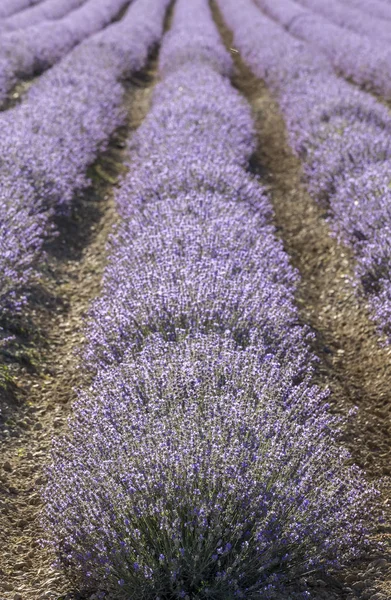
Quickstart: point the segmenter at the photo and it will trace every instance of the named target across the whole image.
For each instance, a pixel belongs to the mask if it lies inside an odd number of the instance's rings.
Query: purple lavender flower
[[[352,80],[359,85],[373,90],[383,95],[387,98],[391,98],[391,48],[387,42],[361,35],[332,23],[322,16],[311,11],[291,0],[256,0],[256,4],[268,15],[277,21],[293,35],[305,41],[315,48],[325,53],[337,72]]]
[[[0,7],[0,18],[6,18],[14,14],[38,3],[41,0],[8,0],[8,2]]]
[[[308,45],[295,39],[265,16],[246,0],[226,1],[221,7],[228,24],[234,29],[236,44],[255,74],[265,79],[278,100],[286,121],[291,144],[302,159],[309,190],[328,209],[330,223],[335,233],[354,248],[357,260],[356,274],[360,284],[358,288],[368,299],[381,332],[390,338],[391,261],[387,234],[391,226],[388,206],[391,121],[388,110],[371,96],[337,77],[321,55]],[[303,22],[299,5],[282,0],[273,4],[273,15],[286,24],[291,17],[297,25]],[[355,56],[356,66],[361,61]]]
[[[0,22],[0,31],[5,32],[30,27],[39,23],[42,21],[59,19],[69,13],[83,4],[87,0],[44,0],[38,4],[15,14]]]
[[[250,108],[226,80],[227,67],[206,0],[191,0],[188,19],[189,0],[177,1],[171,33],[163,40],[162,77],[154,92],[151,110],[130,146],[132,161],[116,197],[122,221],[112,235],[102,293],[93,306],[86,327],[88,365],[96,374],[90,387],[80,393],[67,437],[55,441],[46,496],[45,524],[49,543],[80,585],[96,586],[120,600],[160,598],[230,599],[260,596],[271,600],[281,588],[289,599],[309,597],[290,589],[291,581],[309,569],[337,567],[367,547],[369,533],[377,517],[367,509],[377,493],[365,483],[358,468],[347,466],[348,455],[339,444],[338,421],[328,413],[326,394],[311,383],[313,357],[309,354],[306,328],[300,324],[294,298],[297,278],[270,223],[271,205],[259,182],[245,171],[256,141]],[[184,31],[189,45],[184,49]]]
[[[122,104],[124,89],[119,80],[145,64],[150,50],[161,37],[164,14],[168,1],[155,4],[154,0],[135,0],[123,20],[84,42],[55,67],[42,76],[30,89],[23,102],[13,109],[0,113],[1,140],[0,145],[1,218],[0,223],[1,254],[0,259],[0,309],[8,321],[25,304],[29,285],[38,275],[37,267],[42,259],[42,245],[53,230],[50,219],[54,212],[68,212],[75,193],[90,184],[85,171],[106,144],[116,127],[123,122]],[[107,19],[115,3],[100,0],[101,13],[99,19]],[[149,15],[149,27],[140,35],[140,31],[145,21],[145,14]]]
[[[326,4],[321,0],[298,0],[296,1],[316,13],[320,14],[333,23],[341,27],[369,37],[373,39],[387,43],[391,43],[391,37],[390,24],[382,18],[377,18],[370,14],[363,15],[362,11],[350,7],[338,0],[328,0]],[[391,10],[388,10],[389,18],[391,18]],[[361,1],[361,9],[364,3]]]
[[[55,22],[44,21],[28,27],[23,30],[3,34],[0,46],[0,103],[4,102],[10,89],[22,78],[30,77],[47,69],[69,53],[78,43],[109,24],[118,13],[126,5],[126,0],[88,0],[84,5]],[[69,7],[69,0],[62,2],[63,8]],[[44,4],[40,4],[33,8],[36,12]]]
[[[71,425],[71,435],[55,444],[49,485],[46,491],[47,509],[46,524],[54,540],[60,538],[76,575],[90,571],[92,580],[119,599],[142,598],[169,595],[208,598],[211,589],[215,598],[227,598],[239,593],[244,596],[257,592],[271,599],[275,590],[309,568],[334,566],[355,556],[366,540],[366,507],[375,493],[362,482],[360,471],[346,466],[347,455],[336,441],[336,422],[324,409],[324,395],[306,380],[297,385],[294,370],[274,359],[265,361],[265,351],[260,340],[240,351],[232,341],[216,335],[189,337],[178,343],[166,342],[153,335],[137,359],[126,357],[121,364],[98,375],[91,390],[81,395]],[[122,526],[125,514],[131,525],[126,532]],[[134,527],[140,531],[137,538],[131,534]],[[124,585],[118,586],[118,577],[124,580]],[[136,561],[140,568],[131,568]]]
[[[356,8],[365,13],[368,13],[380,19],[391,19],[391,7],[385,3],[381,0],[344,0],[346,4]]]

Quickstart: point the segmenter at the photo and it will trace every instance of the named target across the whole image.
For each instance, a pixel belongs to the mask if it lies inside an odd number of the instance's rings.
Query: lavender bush
[[[25,299],[27,285],[37,274],[36,267],[41,258],[42,246],[51,231],[50,219],[53,212],[68,212],[75,192],[89,185],[86,170],[106,144],[116,127],[123,122],[122,102],[124,90],[119,81],[145,64],[149,51],[157,42],[161,34],[165,8],[168,1],[155,8],[153,0],[135,0],[123,20],[83,43],[54,68],[41,77],[30,89],[25,99],[19,106],[0,114],[2,136],[0,142],[0,158],[1,206],[0,237],[7,245],[7,252],[0,254],[0,298],[7,298],[6,302],[0,304],[3,317],[18,312]],[[149,15],[150,26],[140,36],[140,30],[145,21],[145,14]]]
[[[255,0],[256,4],[268,15],[279,22],[293,35],[305,41],[325,53],[337,72],[342,74],[349,79],[366,88],[373,90],[389,99],[391,95],[391,47],[386,43],[355,33],[330,22],[323,17],[301,6],[292,0]]]
[[[23,11],[9,17],[0,23],[0,31],[4,32],[29,27],[37,24],[45,20],[59,19],[83,4],[87,0],[44,0],[44,1]]]
[[[324,395],[306,380],[296,384],[294,368],[282,365],[256,341],[243,352],[226,336],[196,336],[177,343],[164,342],[154,335],[136,360],[130,359],[98,376],[91,390],[81,395],[73,417],[70,436],[54,445],[55,462],[46,493],[48,527],[54,540],[60,540],[62,561],[82,583],[120,599],[183,598],[201,599],[272,598],[279,589],[285,598],[308,597],[287,588],[287,583],[306,571],[333,566],[354,556],[367,537],[363,507],[374,495],[362,482],[358,470],[345,468],[347,455],[335,442],[335,421],[325,412]]]
[[[109,24],[126,4],[128,0],[89,0],[83,6],[56,22],[52,23],[45,21],[24,30],[4,34],[0,47],[0,104],[4,102],[10,89],[21,79],[40,73],[56,63],[67,54],[80,42]],[[41,5],[36,6],[37,10]]]
[[[6,18],[33,5],[37,4],[42,0],[9,0],[5,5],[4,2],[0,8],[0,18]]]
[[[289,285],[295,278],[287,267],[285,254],[265,226],[261,239],[257,235],[263,220],[257,215],[252,215],[245,205],[240,209],[234,205],[230,207],[224,196],[186,192],[168,207],[163,202],[134,216],[134,224],[124,224],[116,237],[116,247],[112,252],[112,259],[106,274],[104,295],[95,304],[88,336],[90,341],[87,356],[92,365],[118,362],[126,349],[132,345],[138,347],[150,333],[159,332],[166,340],[175,340],[188,333],[216,331],[222,333],[228,329],[238,344],[246,345],[254,327],[262,329],[265,344],[281,348],[287,327],[292,327],[298,318],[292,307],[292,292]],[[164,224],[167,228],[164,238],[160,234]]]
[[[91,387],[80,394],[67,437],[55,441],[47,488],[44,525],[60,563],[81,587],[118,600],[274,598],[281,590],[284,598],[309,598],[308,592],[298,593],[290,585],[307,571],[335,568],[362,552],[376,516],[367,511],[375,496],[357,468],[347,467],[347,454],[338,444],[338,423],[328,413],[324,393],[311,384],[313,359],[308,350],[306,329],[300,324],[293,299],[297,277],[269,223],[271,207],[261,185],[245,171],[256,141],[250,108],[225,79],[230,60],[224,56],[206,0],[178,0],[171,31],[163,41],[161,80],[154,92],[151,110],[130,146],[131,166],[116,197],[122,221],[112,238],[102,294],[93,305],[86,329],[88,365],[96,373]]]
[[[362,11],[348,6],[338,0],[329,0],[325,4],[323,0],[296,0],[301,4],[313,11],[322,15],[327,19],[339,26],[346,28],[362,35],[366,35],[372,39],[382,41],[387,43],[391,43],[391,35],[390,24],[382,18],[377,18],[370,14],[363,15]]]
[[[350,5],[356,8],[375,16],[380,19],[391,19],[391,7],[389,6],[381,0],[345,0],[346,4]]]
[[[234,4],[233,0],[219,5],[228,24],[234,31],[235,43],[256,75],[265,79],[278,101],[284,115],[292,146],[302,159],[310,192],[329,209],[330,223],[338,236],[354,248],[357,259],[357,278],[360,283],[359,291],[366,293],[381,331],[391,338],[391,264],[386,232],[390,226],[390,215],[387,205],[389,178],[386,170],[390,160],[390,142],[391,120],[387,109],[369,95],[335,76],[324,58],[306,44],[295,39],[265,16],[250,1],[241,0]],[[379,194],[385,194],[384,201],[380,201]]]

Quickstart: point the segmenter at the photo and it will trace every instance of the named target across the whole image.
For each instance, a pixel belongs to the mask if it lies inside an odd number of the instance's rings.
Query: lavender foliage
[[[9,17],[0,23],[0,31],[3,32],[26,28],[45,20],[59,19],[68,13],[82,5],[87,0],[44,0],[44,1],[23,11]]]
[[[357,260],[357,279],[360,283],[359,290],[367,296],[380,330],[391,339],[391,265],[387,232],[390,227],[390,213],[387,207],[389,195],[387,167],[391,158],[390,134],[391,120],[387,109],[371,96],[340,79],[332,71],[322,55],[306,44],[295,39],[275,23],[263,15],[251,2],[227,0],[220,7],[228,24],[234,31],[235,43],[255,74],[265,80],[276,97],[284,115],[292,146],[302,159],[310,192],[329,210],[330,222],[338,237],[354,248]]]
[[[312,358],[307,348],[307,330],[299,323],[294,298],[297,277],[270,224],[271,205],[259,182],[245,171],[256,141],[250,108],[225,78],[230,65],[214,27],[207,0],[192,0],[188,19],[189,0],[177,0],[171,32],[163,39],[160,83],[156,86],[150,112],[130,145],[130,168],[116,197],[122,221],[112,237],[102,293],[93,306],[87,326],[87,364],[96,373],[91,387],[80,394],[67,437],[55,441],[47,488],[44,524],[51,544],[63,566],[81,586],[121,600],[275,598],[278,590],[290,598],[309,598],[308,593],[296,593],[289,584],[307,570],[335,567],[359,554],[366,546],[374,515],[368,517],[367,507],[377,493],[365,484],[358,469],[347,466],[348,455],[338,444],[338,424],[328,412],[324,394],[311,383]]]
[[[346,4],[350,5],[354,7],[372,15],[380,19],[391,19],[391,6],[389,6],[381,0],[345,0]]]
[[[29,90],[23,102],[15,108],[0,114],[1,138],[0,143],[1,221],[0,237],[7,245],[7,252],[0,254],[0,298],[6,298],[1,304],[2,316],[8,318],[19,311],[25,301],[28,285],[37,274],[36,267],[42,257],[42,246],[51,232],[51,215],[55,212],[68,213],[75,192],[89,185],[86,170],[106,144],[111,134],[123,121],[122,104],[124,89],[119,80],[145,65],[150,49],[159,41],[167,1],[154,8],[154,0],[135,0],[123,20],[84,42],[60,63],[41,77]],[[140,35],[147,13],[151,25]]]
[[[33,5],[37,4],[42,0],[8,0],[6,4],[4,2],[0,7],[0,18],[6,18],[18,12],[28,8]]]
[[[363,11],[347,6],[339,0],[328,0],[326,4],[323,0],[296,0],[301,4],[313,11],[322,15],[327,19],[339,26],[355,32],[369,37],[373,40],[379,40],[387,43],[391,43],[391,33],[390,24],[382,18],[377,18],[370,14],[363,15]]]
[[[53,451],[55,459],[46,493],[48,527],[55,545],[59,544],[63,563],[83,584],[110,594],[117,600],[188,597],[194,599],[274,598],[277,591],[290,598],[309,597],[291,590],[288,582],[308,570],[325,569],[355,556],[367,537],[364,508],[373,498],[373,491],[365,486],[357,469],[346,467],[347,455],[335,441],[336,422],[325,411],[324,395],[306,379],[297,385],[294,364],[279,363],[256,338],[245,350],[239,350],[229,337],[213,335],[189,337],[177,343],[165,342],[158,336],[152,336],[136,360],[131,357],[99,375],[91,389],[83,393],[75,409],[70,437],[56,442]]]
[[[354,32],[332,23],[320,15],[309,10],[291,0],[255,0],[256,4],[268,15],[280,23],[293,35],[303,40],[326,55],[337,72],[363,87],[376,92],[390,99],[391,95],[391,46],[387,43]],[[363,21],[367,20],[365,15]]]
[[[30,27],[24,30],[13,32],[3,35],[0,45],[0,104],[4,102],[10,89],[21,79],[40,73],[56,63],[67,54],[78,44],[110,23],[127,3],[127,0],[89,0],[85,4],[65,17],[53,23],[46,21]]]

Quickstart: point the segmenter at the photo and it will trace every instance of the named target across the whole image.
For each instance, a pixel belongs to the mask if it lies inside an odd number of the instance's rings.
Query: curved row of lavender
[[[306,570],[327,568],[349,559],[365,547],[367,502],[374,498],[358,470],[346,466],[347,454],[338,446],[335,420],[328,414],[324,394],[311,383],[311,359],[306,348],[306,330],[300,325],[293,300],[297,277],[270,225],[271,207],[260,183],[245,171],[257,143],[250,108],[228,81],[232,63],[214,26],[207,0],[177,0],[171,31],[164,38],[160,63],[161,82],[155,88],[151,111],[131,143],[131,167],[116,197],[122,221],[112,238],[102,294],[93,306],[87,330],[89,366],[97,373],[92,386],[81,394],[66,438],[55,441],[46,495],[45,529],[61,563],[80,586],[117,600],[274,598],[281,589],[284,598],[309,598],[308,593],[296,593],[288,585]]]
[[[8,0],[8,3],[3,3],[0,7],[0,19],[9,17],[10,16],[29,7],[39,3],[39,2],[43,0]]]
[[[352,31],[369,37],[373,40],[378,40],[382,42],[391,43],[391,28],[389,22],[371,15],[365,14],[360,10],[348,6],[339,0],[327,0],[326,4],[323,0],[297,0],[298,3],[308,8],[312,11],[320,14],[335,24]]]
[[[326,55],[337,72],[359,85],[382,95],[387,99],[391,99],[391,47],[383,42],[355,33],[332,23],[320,15],[310,11],[292,0],[255,0],[256,4],[269,16],[280,23],[291,34],[309,43],[315,48],[319,49]]]
[[[7,18],[0,22],[0,32],[3,33],[17,29],[21,29],[35,25],[44,20],[58,19],[64,16],[84,3],[87,0],[45,0],[37,5],[30,7]]]
[[[317,199],[328,207],[332,226],[339,237],[354,248],[357,260],[357,278],[372,307],[374,316],[381,331],[391,338],[391,213],[390,208],[391,194],[389,168],[391,161],[391,120],[387,110],[371,96],[349,84],[336,76],[325,58],[303,42],[298,41],[265,16],[248,0],[218,2],[227,23],[234,33],[235,43],[255,74],[265,80],[276,97],[284,114],[292,146],[302,159],[307,177],[309,190]]]
[[[26,29],[5,34],[2,38],[0,44],[0,104],[6,100],[7,94],[19,80],[42,72],[60,60],[84,39],[108,25],[118,14],[120,10],[128,4],[130,0],[88,0],[85,4],[62,19],[56,22],[44,22]]]
[[[344,0],[347,4],[359,9],[376,17],[380,19],[391,19],[391,8],[389,4],[383,2],[383,0]]]
[[[111,134],[124,120],[122,105],[124,89],[119,81],[146,64],[149,51],[160,40],[167,0],[155,6],[154,0],[134,0],[124,18],[81,44],[61,62],[45,74],[31,87],[22,103],[16,107],[0,114],[0,225],[0,305],[3,323],[17,313],[26,300],[25,291],[39,272],[37,267],[42,258],[42,247],[50,232],[50,222],[53,212],[69,210],[74,194],[89,184],[86,170],[106,144]]]

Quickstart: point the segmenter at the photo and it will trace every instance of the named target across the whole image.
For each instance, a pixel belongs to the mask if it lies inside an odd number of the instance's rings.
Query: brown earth
[[[391,475],[391,348],[381,344],[374,324],[363,299],[358,297],[353,288],[354,258],[350,249],[338,243],[331,235],[325,211],[307,192],[300,162],[289,146],[285,125],[277,104],[263,82],[256,78],[246,66],[239,53],[233,46],[232,34],[227,30],[214,0],[212,0],[214,16],[227,47],[231,50],[236,70],[232,83],[246,98],[252,107],[258,133],[259,145],[251,165],[269,188],[275,214],[274,220],[278,236],[282,239],[292,263],[299,271],[301,279],[296,296],[302,321],[310,325],[316,335],[314,350],[320,360],[317,375],[319,383],[330,388],[332,407],[336,412],[347,414],[353,407],[357,407],[357,416],[347,422],[345,441],[356,464],[363,468],[368,479],[375,481]],[[322,593],[324,598],[356,598],[378,600],[391,600],[391,497],[389,483],[385,482],[381,500],[387,515],[386,524],[380,527],[377,537],[386,543],[388,548],[383,556],[374,554],[327,583]]]
[[[153,58],[146,70],[134,76],[126,85],[125,105],[128,111],[128,122],[113,138],[108,149],[89,170],[93,183],[89,191],[76,199],[72,217],[57,221],[60,236],[48,244],[49,263],[44,279],[31,304],[29,318],[38,332],[35,365],[16,366],[14,390],[0,398],[0,410],[6,420],[0,432],[1,451],[0,470],[0,598],[18,600],[40,600],[46,598],[55,598],[69,591],[69,583],[52,567],[53,557],[38,543],[43,534],[39,522],[41,504],[40,491],[45,480],[44,468],[48,463],[52,437],[66,431],[66,420],[78,388],[86,379],[78,365],[77,353],[83,342],[83,318],[92,301],[100,292],[101,280],[106,261],[106,241],[116,219],[114,193],[118,178],[124,169],[126,139],[140,124],[148,109],[156,66]]]

